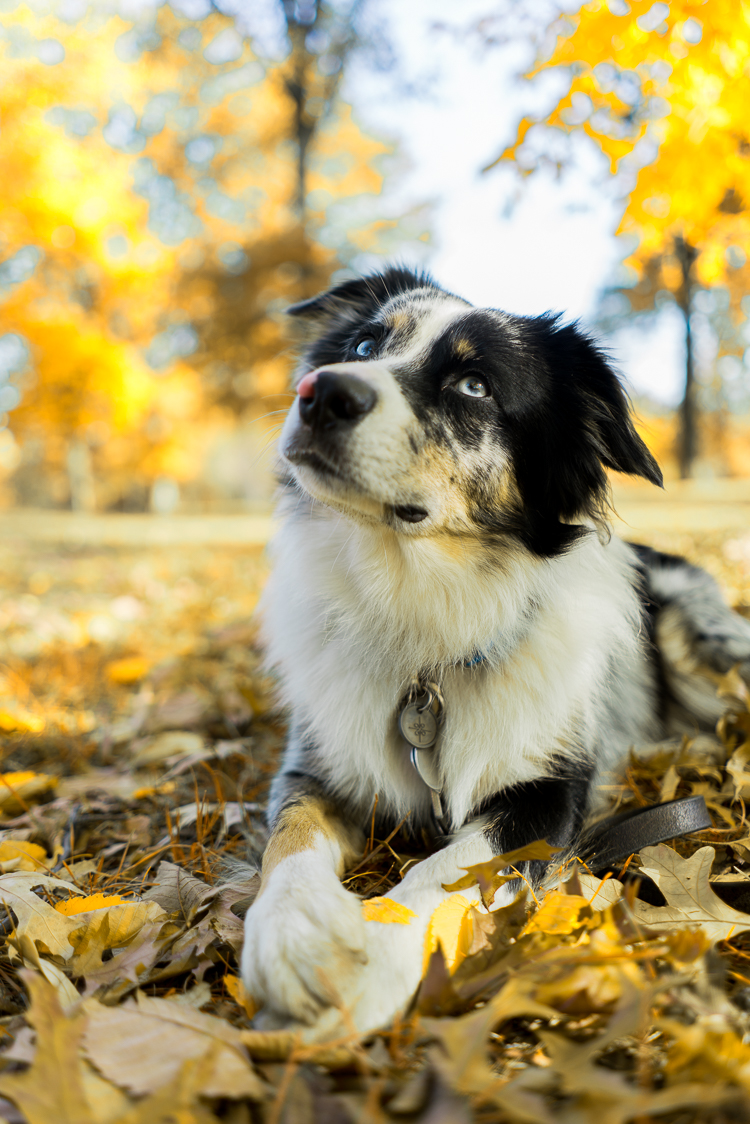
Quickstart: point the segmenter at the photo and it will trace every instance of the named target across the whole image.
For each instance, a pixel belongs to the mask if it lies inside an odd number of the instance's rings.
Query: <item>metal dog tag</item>
[[[438,730],[438,719],[430,707],[420,706],[418,700],[414,700],[403,708],[399,716],[399,725],[402,735],[410,745],[423,749],[433,746],[437,738]]]

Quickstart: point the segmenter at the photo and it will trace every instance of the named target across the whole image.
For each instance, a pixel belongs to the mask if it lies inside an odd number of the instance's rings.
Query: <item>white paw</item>
[[[246,915],[244,943],[241,960],[241,974],[245,989],[255,1000],[269,1008],[272,1016],[308,1023],[316,1022],[327,1007],[340,1005],[348,984],[367,961],[365,929],[360,900],[343,887],[335,873],[311,850],[286,858],[272,871],[267,884]]]

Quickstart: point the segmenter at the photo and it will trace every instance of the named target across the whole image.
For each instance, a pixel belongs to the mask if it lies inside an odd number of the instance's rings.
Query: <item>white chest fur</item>
[[[616,539],[603,546],[592,533],[563,557],[542,561],[517,547],[492,555],[486,547],[452,537],[410,538],[356,524],[314,502],[287,518],[275,543],[275,569],[264,600],[264,625],[269,661],[279,672],[282,696],[296,726],[316,749],[316,767],[346,805],[365,814],[377,792],[380,806],[401,817],[411,809],[427,814],[429,794],[413,769],[397,727],[397,707],[412,676],[429,670],[441,681],[447,715],[437,748],[444,785],[444,801],[454,826],[459,826],[477,803],[502,788],[546,774],[556,755],[576,756],[605,749],[609,760],[648,732],[632,717],[652,709],[638,698],[650,688],[639,645],[639,611],[631,580],[630,550]],[[488,655],[475,669],[462,666],[478,650]]]

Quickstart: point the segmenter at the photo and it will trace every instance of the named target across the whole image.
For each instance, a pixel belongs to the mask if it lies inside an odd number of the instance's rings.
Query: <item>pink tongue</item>
[[[297,390],[298,396],[303,399],[310,399],[314,397],[315,391],[314,387],[317,379],[317,372],[313,372],[304,376],[298,385]]]

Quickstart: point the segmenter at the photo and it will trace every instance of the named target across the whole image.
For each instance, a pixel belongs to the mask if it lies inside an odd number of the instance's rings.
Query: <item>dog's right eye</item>
[[[356,355],[361,358],[367,358],[375,351],[376,345],[376,340],[372,337],[363,337],[356,345],[354,350]]]

